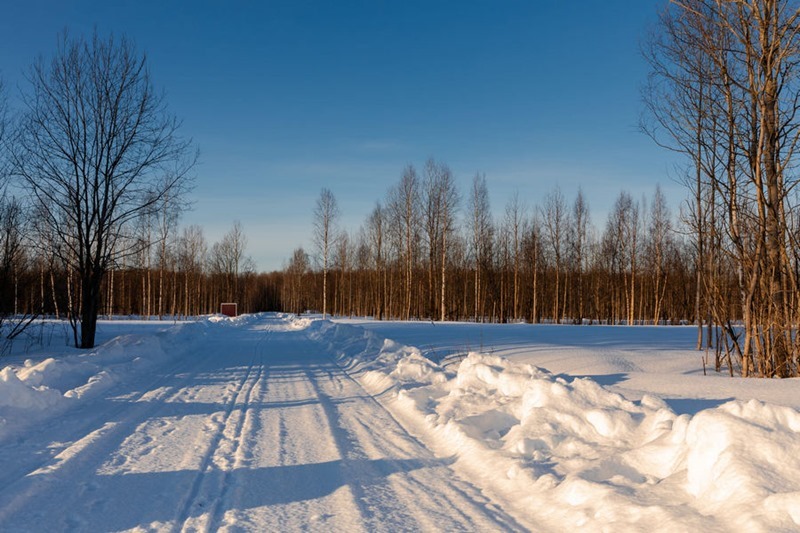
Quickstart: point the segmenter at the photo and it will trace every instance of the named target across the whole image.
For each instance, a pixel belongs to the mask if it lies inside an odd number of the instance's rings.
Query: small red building
[[[220,303],[220,314],[230,317],[234,317],[238,316],[237,303]]]

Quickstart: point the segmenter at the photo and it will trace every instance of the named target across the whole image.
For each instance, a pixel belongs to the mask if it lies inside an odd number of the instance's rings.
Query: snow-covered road
[[[263,317],[243,326],[232,326],[208,338],[185,356],[175,357],[154,371],[138,374],[65,411],[61,416],[0,445],[0,527],[3,531],[214,530],[222,529],[264,531],[309,529],[331,531],[469,530],[480,531],[525,529],[452,470],[447,459],[437,458],[402,428],[388,412],[338,366],[322,344],[310,339],[308,332],[279,317]]]
[[[749,380],[698,376],[693,351],[683,361],[664,339],[672,330],[633,328],[507,326],[488,329],[481,325],[344,324],[315,318],[263,314],[227,319],[215,315],[181,323],[111,320],[103,323],[103,343],[96,350],[82,351],[58,345],[59,323],[42,322],[39,349],[18,345],[0,370],[0,531],[286,531],[497,531],[798,531],[800,524],[800,414],[795,400],[797,381]],[[577,375],[555,374],[540,366],[467,349],[477,337],[494,351],[572,367]],[[684,397],[693,404],[687,412],[676,412],[669,404]],[[657,395],[667,381],[676,381],[667,397]],[[615,361],[633,362],[638,370],[624,368]],[[584,377],[590,369],[598,381]]]

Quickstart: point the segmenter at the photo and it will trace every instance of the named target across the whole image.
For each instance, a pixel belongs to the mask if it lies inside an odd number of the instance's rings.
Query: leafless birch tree
[[[329,189],[323,188],[317,201],[314,213],[314,242],[323,267],[323,318],[326,318],[328,306],[328,277],[331,254],[335,248],[338,234],[337,223],[339,215],[338,204],[334,195]]]
[[[546,241],[552,254],[555,277],[555,286],[552,301],[552,315],[554,322],[559,323],[561,316],[559,303],[561,303],[560,295],[563,261],[565,257],[565,240],[567,228],[568,216],[566,202],[560,189],[556,187],[548,193],[541,209],[541,220],[545,229]]]
[[[512,290],[512,318],[517,321],[520,316],[520,269],[522,256],[521,247],[523,236],[525,232],[526,210],[526,206],[519,197],[518,191],[515,192],[506,205],[504,226],[509,235],[509,249],[513,271]]]
[[[478,173],[473,179],[472,186],[468,202],[468,221],[470,249],[474,268],[474,321],[485,319],[484,295],[485,287],[485,273],[490,263],[492,240],[493,242],[493,225],[491,215],[489,197],[485,176]]]
[[[407,320],[411,315],[412,310],[413,282],[414,268],[419,248],[418,241],[420,226],[420,190],[419,179],[413,166],[409,165],[404,171],[398,184],[390,190],[388,205],[395,230],[398,234],[403,268],[403,281],[404,287],[403,306],[401,317]]]
[[[654,79],[665,89],[660,93],[676,102],[679,113],[665,113],[665,106],[654,107],[660,123],[670,132],[692,131],[697,142],[687,142],[689,135],[671,135],[679,147],[695,162],[698,177],[695,196],[699,210],[705,200],[706,216],[696,218],[707,223],[717,244],[706,248],[727,254],[725,258],[698,251],[698,261],[706,261],[705,276],[713,316],[723,329],[725,347],[731,342],[743,375],[788,377],[800,373],[800,352],[795,331],[798,320],[798,273],[790,252],[794,206],[791,194],[798,182],[794,158],[800,135],[800,124],[797,119],[800,108],[800,5],[794,0],[674,0],[665,11],[650,56]],[[717,268],[730,259],[736,272],[743,329],[734,328],[729,308],[723,305]]]

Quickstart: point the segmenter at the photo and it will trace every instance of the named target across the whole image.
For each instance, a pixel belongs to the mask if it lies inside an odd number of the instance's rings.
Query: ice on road
[[[437,458],[405,430],[339,366],[323,346],[287,319],[265,317],[217,330],[195,348],[152,371],[121,382],[42,425],[0,445],[0,529],[7,531],[215,530],[433,531],[483,531],[524,529],[469,482],[464,481],[450,467],[448,459]]]

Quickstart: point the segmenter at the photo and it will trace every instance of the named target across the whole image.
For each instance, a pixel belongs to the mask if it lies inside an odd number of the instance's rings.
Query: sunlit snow
[[[292,530],[443,530],[775,531],[800,529],[800,398],[797,380],[747,380],[703,374],[701,353],[691,349],[696,329],[685,327],[622,327],[399,323],[358,320],[327,321],[283,315],[255,315],[232,319],[213,317],[187,323],[118,320],[100,323],[101,346],[90,353],[67,348],[68,337],[59,323],[45,323],[30,341],[16,343],[0,374],[0,530],[154,530],[195,529]]]

